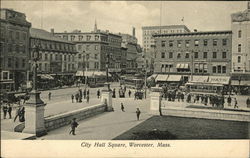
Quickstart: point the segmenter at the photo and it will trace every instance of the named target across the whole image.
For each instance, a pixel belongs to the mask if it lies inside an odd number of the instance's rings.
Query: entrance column
[[[150,99],[150,113],[153,114],[159,114],[159,112],[161,116],[161,111],[160,106],[161,108],[162,92],[162,88],[160,87],[153,87],[151,88]]]
[[[101,100],[102,103],[107,105],[107,111],[115,111],[113,110],[112,101],[112,90],[110,88],[110,84],[108,83],[106,83],[105,82],[104,87],[102,91]]]

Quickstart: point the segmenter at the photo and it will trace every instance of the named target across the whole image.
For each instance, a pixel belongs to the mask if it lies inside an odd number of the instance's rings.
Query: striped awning
[[[164,75],[160,74],[156,77],[155,81],[156,79],[156,82],[161,81],[167,81],[168,75]]]

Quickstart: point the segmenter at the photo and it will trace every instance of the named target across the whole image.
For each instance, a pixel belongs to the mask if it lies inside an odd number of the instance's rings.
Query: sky
[[[139,44],[142,44],[142,33],[141,26],[173,25],[186,25],[191,30],[197,29],[199,31],[206,31],[227,30],[231,30],[231,20],[230,15],[233,13],[246,10],[247,6],[247,1],[190,1],[192,2],[184,1],[107,1],[5,1],[1,0],[1,8],[10,8],[25,13],[28,21],[32,23],[32,27],[37,28],[41,28],[50,31],[51,28],[54,28],[55,32],[72,31],[76,29],[80,30],[83,32],[93,31],[95,19],[97,23],[98,29],[105,30],[115,33],[125,33],[132,34],[132,27],[136,27],[136,37],[138,38]],[[184,16],[184,22],[180,21]]]

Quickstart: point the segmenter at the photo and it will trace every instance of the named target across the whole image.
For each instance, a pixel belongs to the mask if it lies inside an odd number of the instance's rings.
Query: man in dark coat
[[[12,106],[11,108],[10,104],[8,104],[8,109],[9,119],[13,118],[12,117],[11,112],[12,114]]]
[[[71,134],[75,135],[75,130],[78,125],[80,125],[76,122],[76,118],[72,118],[74,119],[71,121],[71,132],[70,130],[69,134],[73,133]]]
[[[121,109],[124,113],[125,111],[124,110],[124,106],[122,102],[121,105]]]
[[[232,106],[231,105],[232,100],[230,96],[227,98],[227,99],[228,106]]]
[[[247,108],[250,108],[250,97],[246,100]]]
[[[3,107],[4,119],[6,119],[6,115],[7,115],[8,108],[6,104],[4,104]]]
[[[129,90],[128,94],[130,98],[132,92]]]
[[[100,98],[100,90],[98,88],[97,93],[97,98]]]
[[[84,99],[86,99],[86,90],[85,88],[83,93]]]
[[[138,121],[141,113],[138,107],[136,111],[137,119]]]
[[[71,95],[72,103],[74,103],[74,95],[73,94]]]

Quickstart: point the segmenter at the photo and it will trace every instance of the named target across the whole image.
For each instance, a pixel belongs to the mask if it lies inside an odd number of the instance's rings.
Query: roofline
[[[47,39],[39,37],[35,37],[30,35],[30,39],[37,39],[41,40],[50,41],[61,43],[65,43],[74,45],[76,44],[69,41],[64,41],[49,39]]]
[[[171,36],[178,36],[193,35],[208,34],[232,34],[232,31],[230,30],[226,30],[224,31],[213,31],[199,32],[193,32],[179,33],[162,34],[155,34],[151,36],[156,37]]]
[[[165,25],[163,26],[142,26],[142,29],[147,29],[160,28],[169,28],[180,27],[184,27],[184,28],[189,30],[186,25]]]

